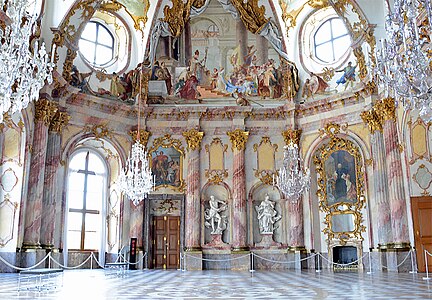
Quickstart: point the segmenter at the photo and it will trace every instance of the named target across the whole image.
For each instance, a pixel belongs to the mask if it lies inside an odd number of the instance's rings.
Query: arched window
[[[100,248],[103,229],[103,216],[106,191],[107,173],[107,167],[104,161],[96,154],[88,150],[80,151],[73,155],[69,163],[67,199],[68,206],[67,217],[67,248],[74,250],[96,250]]]
[[[342,57],[349,47],[351,43],[351,40],[348,32],[343,22],[340,18],[331,18],[324,22],[317,30],[314,36],[314,40],[315,56],[320,60],[325,63],[332,63],[338,60]]]
[[[107,64],[113,60],[114,56],[114,37],[107,27],[100,23],[99,22],[91,21],[86,26],[82,33],[79,43],[79,48],[82,55],[91,65],[96,66],[102,66]]]

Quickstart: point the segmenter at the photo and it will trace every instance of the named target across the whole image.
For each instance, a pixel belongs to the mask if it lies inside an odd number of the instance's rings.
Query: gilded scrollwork
[[[94,136],[96,140],[102,139],[105,138],[112,138],[113,136],[113,132],[112,130],[108,128],[107,124],[100,124],[98,125],[88,126],[88,125],[84,128],[84,132],[87,133],[92,133]]]
[[[242,21],[245,26],[251,33],[255,34],[259,33],[264,26],[268,23],[269,19],[265,17],[265,13],[266,13],[264,5],[259,6],[259,0],[250,0],[246,1],[242,0],[231,0],[231,2],[238,12]]]
[[[58,105],[54,102],[47,100],[49,99],[42,98],[35,102],[35,120],[44,122],[45,125],[48,126],[50,125],[51,121],[55,114],[58,108]]]
[[[54,132],[61,133],[64,127],[68,125],[69,122],[71,117],[67,112],[61,111],[57,111],[53,117],[50,124],[49,129],[49,131]]]
[[[432,182],[432,174],[427,167],[423,164],[421,164],[418,168],[416,172],[413,176],[412,178],[423,191],[422,190],[422,195],[425,196],[429,196],[430,194],[431,193],[427,190],[429,189]]]
[[[229,137],[232,144],[232,148],[233,150],[236,149],[240,151],[244,150],[248,139],[249,133],[240,129],[235,129],[237,130],[227,132],[227,134]]]
[[[189,22],[190,17],[190,13],[191,7],[201,8],[205,3],[203,0],[172,0],[172,6],[166,5],[163,10],[164,12],[164,16],[163,21],[167,22],[172,36],[175,37],[179,37],[181,34],[187,22]]]
[[[365,124],[368,125],[369,129],[370,132],[373,133],[376,131],[382,131],[383,127],[382,126],[382,121],[381,119],[374,109],[370,109],[372,110],[365,111],[361,113],[361,117]]]
[[[338,136],[339,130],[334,130],[339,128],[333,124],[323,129],[328,133],[330,140],[324,144],[317,150],[313,160],[316,167],[318,186],[317,195],[319,199],[319,207],[326,215],[326,228],[322,231],[327,234],[329,240],[338,239],[342,245],[352,238],[363,240],[361,233],[365,231],[365,227],[361,225],[363,220],[361,214],[361,210],[365,207],[366,201],[364,194],[364,174],[361,154],[359,148],[351,141]],[[348,171],[341,163],[337,163],[337,167],[333,166],[336,169],[331,169],[331,163],[336,164],[335,155],[341,155],[348,156],[352,161],[352,165],[349,166]],[[336,220],[346,225],[348,229],[334,230]],[[351,178],[350,173],[354,173],[355,178]],[[342,189],[338,188],[338,180],[343,186],[339,185]],[[343,196],[339,197],[338,195],[346,194]],[[345,215],[341,217],[336,217],[339,215]]]
[[[377,102],[374,106],[374,108],[379,116],[385,121],[387,120],[391,120],[396,121],[396,109],[395,102],[394,98],[389,97]]]
[[[205,175],[208,179],[208,182],[212,184],[218,185],[222,183],[224,180],[224,179],[228,177],[228,172],[225,168],[225,170],[210,170],[206,169],[205,171]]]
[[[183,134],[182,134],[185,138],[189,149],[193,150],[191,151],[198,150],[201,148],[201,142],[203,138],[204,134],[204,132],[199,132],[199,131],[195,129],[191,129],[191,130],[183,132]]]
[[[365,80],[368,74],[365,58],[365,56],[364,54],[361,46],[354,48],[353,52],[356,58],[358,66],[359,66],[359,77],[362,81]]]
[[[147,147],[148,141],[152,133],[141,128],[138,136],[138,130],[131,130],[129,131],[129,135],[132,137],[133,141],[137,141],[137,140],[145,147]]]
[[[283,137],[286,145],[288,145],[292,143],[298,145],[300,144],[300,139],[302,131],[302,129],[288,129],[284,131],[283,130],[282,135]]]
[[[295,27],[297,23],[297,19],[300,13],[302,12],[306,5],[308,5],[315,9],[320,9],[328,6],[329,5],[328,0],[311,0],[307,1],[298,8],[296,9],[292,9],[288,11],[290,9],[290,5],[287,4],[286,0],[279,0],[279,3],[282,10],[282,20],[284,21],[286,28],[287,31],[291,30],[290,29]]]

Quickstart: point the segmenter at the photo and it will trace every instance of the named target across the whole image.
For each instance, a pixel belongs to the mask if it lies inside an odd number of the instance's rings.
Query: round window
[[[317,30],[314,35],[314,51],[316,58],[325,63],[332,63],[338,61],[346,52],[350,46],[351,42],[350,36],[344,24],[341,19],[337,18],[331,18],[324,22]]]
[[[81,54],[90,65],[98,67],[103,66],[109,63],[113,60],[114,56],[114,37],[107,27],[100,23],[99,22],[91,21],[86,26],[82,33],[79,43],[79,50]]]

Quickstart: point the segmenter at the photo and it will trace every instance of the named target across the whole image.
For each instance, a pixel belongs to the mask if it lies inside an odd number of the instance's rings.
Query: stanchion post
[[[415,273],[417,273],[417,272],[416,268],[415,270],[414,259],[413,255],[414,249],[415,248],[410,249],[411,261],[412,270],[408,273],[414,274]]]
[[[49,252],[48,255],[47,259],[48,257],[48,268],[51,269],[51,252]]]
[[[182,271],[183,257],[182,253],[180,253],[180,257],[179,268],[176,270],[181,271]]]
[[[251,257],[251,264],[250,271],[251,273],[255,272],[254,267],[254,253],[252,252],[250,253]]]
[[[426,277],[423,277],[423,280],[430,280],[428,272],[428,257],[427,250],[424,250],[425,261],[426,273]]]
[[[93,269],[93,253],[92,251],[90,256],[91,264],[91,269]]]
[[[316,267],[316,271],[317,273],[321,272],[320,267],[320,252],[317,252],[317,258],[316,262],[317,266]]]
[[[371,264],[372,266],[371,261],[371,248],[370,251],[368,253],[369,267],[369,272],[367,272],[367,274],[371,274],[373,273],[372,271]]]

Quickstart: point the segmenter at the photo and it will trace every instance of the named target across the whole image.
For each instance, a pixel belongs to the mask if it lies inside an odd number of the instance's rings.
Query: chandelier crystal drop
[[[28,11],[29,7],[29,0],[0,0],[0,111],[0,123],[3,123],[3,114],[7,112],[12,114],[27,107],[30,101],[38,100],[40,89],[45,85],[45,81],[52,83],[52,72],[54,64],[49,59],[44,43],[39,46],[38,41],[31,45],[31,38],[35,33],[38,28],[37,20],[38,16],[35,14],[31,15]]]
[[[150,168],[147,159],[147,153],[143,145],[137,140],[132,147],[131,151],[126,163],[126,168],[122,172],[119,179],[120,190],[125,193],[130,200],[137,206],[147,195],[153,188],[153,180]]]
[[[393,12],[388,8],[389,12],[386,18],[385,27],[387,39],[381,41],[381,47],[377,52],[377,64],[376,73],[379,79],[384,86],[385,93],[389,96],[395,96],[396,100],[404,105],[404,110],[417,109],[421,118],[426,122],[432,121],[432,88],[431,55],[427,53],[430,49],[431,39],[431,29],[430,22],[432,21],[431,6],[430,0],[394,0]]]
[[[281,168],[279,169],[276,183],[279,189],[284,193],[286,197],[292,201],[298,201],[304,191],[309,190],[310,186],[310,173],[309,169],[304,168],[303,164],[297,144],[291,142],[290,144],[284,147],[284,155],[283,164]]]

